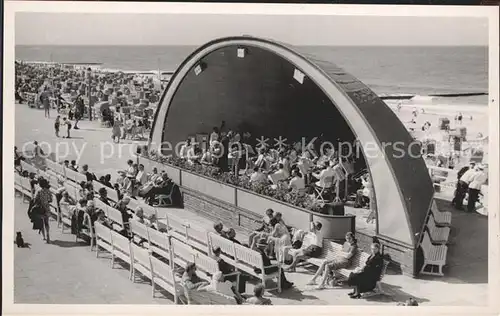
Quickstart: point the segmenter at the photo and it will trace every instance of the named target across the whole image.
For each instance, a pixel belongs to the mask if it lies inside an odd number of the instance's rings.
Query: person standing
[[[65,117],[63,119],[63,125],[66,125],[67,129],[67,134],[66,138],[71,138],[70,135],[70,131],[72,126],[70,121]]]
[[[463,208],[463,201],[468,190],[468,187],[475,173],[475,168],[471,168],[464,172],[463,174],[458,181],[455,193],[455,196],[452,202],[456,209],[462,210]]]
[[[56,118],[54,125],[55,133],[56,137],[59,137],[60,123],[60,118],[59,114]]]
[[[44,90],[40,96],[40,100],[43,105],[45,113],[45,117],[50,118],[50,98],[48,88],[48,86],[47,85],[44,89]]]
[[[41,232],[44,240],[46,240],[46,243],[50,243],[49,227],[50,205],[52,201],[52,194],[50,190],[50,186],[47,180],[43,178],[39,179],[39,184],[40,188],[36,191],[34,199],[35,203],[40,209],[40,215],[42,226]]]
[[[78,124],[78,122],[82,119],[84,110],[84,103],[83,98],[81,93],[76,99],[75,102],[75,124],[74,129],[79,129]]]
[[[117,120],[116,119],[113,123],[112,132],[111,139],[112,137],[113,142],[117,142],[118,144],[120,142],[121,134],[121,129],[120,125],[121,125],[119,121]]]
[[[479,194],[482,186],[487,180],[487,174],[484,170],[484,167],[482,165],[478,165],[475,172],[472,177],[472,180],[469,185],[468,190],[469,195],[468,199],[467,212],[471,212],[475,211],[475,205],[478,200]]]

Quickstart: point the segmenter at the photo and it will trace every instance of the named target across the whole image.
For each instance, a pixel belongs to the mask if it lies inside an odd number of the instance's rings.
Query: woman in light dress
[[[269,237],[268,236],[268,241],[270,253],[274,252],[277,258],[281,252],[283,247],[287,246],[291,246],[291,237],[289,232],[282,218],[282,214],[278,211],[274,216],[276,224],[275,224]]]
[[[324,289],[326,285],[330,273],[342,268],[348,268],[351,264],[352,259],[358,251],[357,242],[352,232],[348,232],[345,237],[346,241],[342,248],[342,253],[340,257],[330,260],[325,260],[321,265],[311,280],[306,285],[316,285],[316,279],[322,274],[322,279],[320,284],[318,285],[317,289]]]

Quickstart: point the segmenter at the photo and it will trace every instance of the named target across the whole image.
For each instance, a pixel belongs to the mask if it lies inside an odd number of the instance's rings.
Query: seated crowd
[[[153,224],[157,221],[153,216],[146,218],[140,206],[132,212],[128,207],[131,200],[137,196],[143,197],[147,203],[154,204],[157,196],[173,189],[174,185],[165,172],[159,173],[155,167],[150,174],[145,172],[143,165],[138,165],[129,159],[126,171],[120,171],[118,179],[112,184],[110,174],[97,178],[89,169],[88,165],[77,166],[75,162],[64,161],[63,164],[74,171],[83,173],[87,180],[80,183],[76,198],[71,197],[62,184],[55,191],[59,209],[64,206],[72,211],[71,229],[73,233],[78,235],[83,226],[92,225],[96,221],[112,229],[112,224],[102,211],[97,209],[94,201],[95,197],[107,205],[111,205],[121,213],[125,226],[121,233],[128,238],[133,238],[128,224],[131,218],[152,228],[159,229]],[[295,285],[287,280],[285,272],[294,272],[299,262],[312,258],[318,258],[322,255],[323,241],[321,234],[322,224],[318,222],[311,222],[310,230],[306,232],[287,226],[281,213],[268,209],[260,222],[260,227],[251,233],[245,246],[257,251],[261,255],[267,274],[278,271],[278,266],[271,266],[273,260],[287,264],[280,274],[281,289],[286,290],[291,288]],[[190,263],[185,267],[181,280],[185,287],[191,290],[212,290],[233,297],[238,304],[270,305],[272,301],[263,297],[264,287],[260,284],[254,287],[253,295],[246,294],[246,285],[252,277],[224,261],[221,256],[222,252],[218,246],[212,250],[213,258],[217,261],[219,272],[211,276],[211,282],[196,275],[196,263]],[[374,289],[382,271],[383,261],[378,241],[374,240],[371,249],[371,254],[363,268],[357,270],[348,277],[347,284],[353,287],[353,292],[349,293],[351,299],[359,298],[361,294]],[[317,289],[324,289],[329,280],[335,281],[335,270],[349,267],[355,254],[359,251],[354,234],[348,232],[343,249],[343,255],[332,260],[325,260],[308,284],[315,284],[317,278],[321,276],[321,282]],[[214,227],[215,232],[222,237],[238,244],[242,244],[236,237],[234,228],[224,229],[223,223],[216,223]],[[21,173],[29,178],[33,191],[37,183],[48,184],[43,187],[50,187],[47,180],[33,174],[27,174],[20,169]],[[108,197],[108,190],[116,190],[119,200],[112,204]],[[100,188],[96,196],[92,183],[93,179],[100,182],[107,188]],[[291,254],[285,251],[288,247],[294,250]],[[309,241],[307,245],[303,242],[307,236]],[[239,272],[239,279],[235,276],[234,272]],[[256,268],[255,272],[260,275],[260,269]],[[89,217],[90,223],[84,221]]]
[[[238,176],[246,176],[251,184],[269,186],[274,189],[281,188],[301,194],[309,194],[311,198],[324,197],[331,199],[337,195],[347,197],[354,194],[355,207],[370,207],[372,186],[370,179],[365,170],[355,171],[355,160],[352,155],[345,157],[333,148],[328,149],[320,155],[312,145],[305,150],[301,152],[301,143],[297,143],[293,146],[278,146],[274,148],[260,146],[255,152],[249,142],[250,135],[231,131],[221,132],[218,128],[214,128],[208,139],[208,142],[198,143],[191,137],[186,140],[180,149],[179,157],[190,164],[197,164],[217,167],[222,171]],[[363,173],[361,178],[359,173]]]

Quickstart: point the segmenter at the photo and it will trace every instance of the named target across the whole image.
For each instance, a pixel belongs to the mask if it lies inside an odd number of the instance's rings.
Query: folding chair
[[[316,185],[315,184],[314,189],[317,195],[316,200],[317,201],[321,201],[322,204],[326,203],[325,198],[324,200],[323,194],[330,190],[333,186],[334,183],[333,182],[334,177],[332,176],[330,176],[325,178],[324,183],[325,185],[322,187]]]

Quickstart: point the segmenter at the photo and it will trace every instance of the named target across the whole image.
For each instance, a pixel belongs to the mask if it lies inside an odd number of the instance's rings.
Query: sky
[[[241,35],[249,35],[263,37],[285,42],[293,45],[358,46],[384,46],[388,45],[397,46],[431,46],[440,45],[445,46],[488,45],[488,22],[487,18],[463,17],[402,17],[356,16],[241,15],[177,14],[118,14],[51,13],[17,12],[15,18],[15,35],[16,45],[199,45],[218,37]]]

